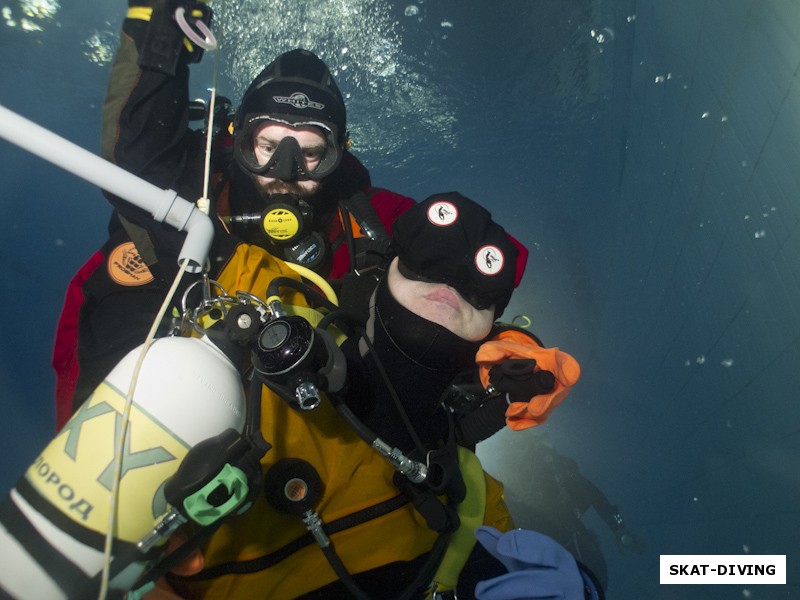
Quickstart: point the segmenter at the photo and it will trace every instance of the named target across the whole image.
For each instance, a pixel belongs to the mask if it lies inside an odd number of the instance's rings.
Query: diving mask
[[[327,124],[317,121],[295,122],[268,115],[250,115],[244,121],[244,129],[236,133],[234,145],[234,156],[239,165],[250,173],[284,181],[320,180],[334,172],[342,159],[342,150],[337,141],[338,133]],[[295,137],[289,135],[279,141],[266,162],[261,165],[256,155],[256,133],[265,122],[273,123],[291,128],[316,127],[325,139],[324,147],[302,148]]]

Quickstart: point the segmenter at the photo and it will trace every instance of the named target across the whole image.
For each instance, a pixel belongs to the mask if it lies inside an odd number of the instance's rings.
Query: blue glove
[[[491,527],[481,526],[476,529],[476,537],[483,546],[508,569],[509,573],[477,584],[474,594],[478,600],[585,600],[585,584],[575,560],[567,550],[548,536],[533,531],[517,529],[503,534]]]

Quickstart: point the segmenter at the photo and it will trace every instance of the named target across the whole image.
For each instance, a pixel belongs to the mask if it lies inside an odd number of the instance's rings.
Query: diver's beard
[[[303,187],[298,182],[290,181],[273,180],[262,184],[256,181],[255,187],[261,197],[266,203],[270,203],[270,197],[275,194],[287,194],[307,200],[313,198],[319,191],[320,187],[319,183],[312,188]]]

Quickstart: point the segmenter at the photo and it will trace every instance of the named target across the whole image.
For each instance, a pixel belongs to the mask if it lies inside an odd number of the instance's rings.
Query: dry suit
[[[59,429],[123,355],[142,342],[177,270],[177,256],[185,235],[153,221],[147,214],[107,194],[115,209],[109,224],[109,239],[78,271],[70,283],[56,332],[52,362],[56,375],[56,424]],[[189,128],[188,59],[182,52],[172,69],[142,68],[138,63],[148,32],[148,21],[126,18],[123,24],[120,47],[113,64],[103,111],[102,154],[106,159],[160,187],[174,189],[182,198],[195,199],[202,195],[205,140],[201,131]],[[354,247],[343,233],[351,229],[349,221],[337,218],[339,202],[363,192],[387,231],[396,216],[414,203],[410,198],[372,187],[368,172],[353,155],[345,152],[339,168],[322,183],[314,227],[324,233],[331,250],[324,274],[333,279],[342,278],[351,268],[350,250]],[[234,209],[237,196],[233,177],[228,176],[231,162],[223,132],[222,141],[214,147],[212,167],[217,174],[210,194],[221,199],[221,208]],[[242,240],[227,233],[222,223],[216,219],[217,234],[209,258],[209,277],[224,280]],[[195,277],[186,277],[177,299]],[[168,322],[160,333],[169,328]]]

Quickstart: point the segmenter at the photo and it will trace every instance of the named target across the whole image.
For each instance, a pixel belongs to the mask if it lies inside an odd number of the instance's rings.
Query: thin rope
[[[212,84],[210,90],[210,97],[207,121],[207,129],[205,155],[203,190],[202,197],[197,201],[198,208],[207,214],[210,214],[209,184],[210,180],[211,160],[211,154],[213,138],[215,115],[216,93],[216,88],[218,79],[219,61],[219,53],[217,52],[214,57],[213,65]]]
[[[217,68],[217,61],[215,61],[213,80],[213,84],[210,90],[209,116],[208,117],[206,143],[205,156],[203,190],[202,196],[198,201],[198,207],[206,214],[210,214],[210,200],[208,196],[209,190],[211,162],[211,152],[213,139],[214,121],[216,94]]]

